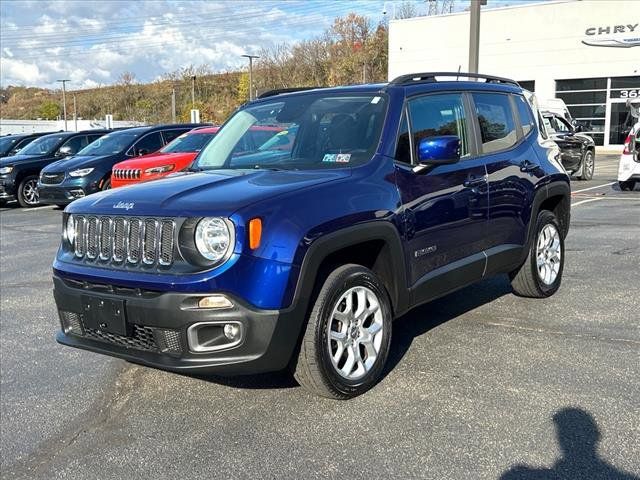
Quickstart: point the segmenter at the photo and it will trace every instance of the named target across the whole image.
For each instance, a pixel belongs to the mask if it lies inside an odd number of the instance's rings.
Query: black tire
[[[102,186],[101,190],[103,191],[111,189],[111,183],[110,176],[104,183]]]
[[[382,283],[372,271],[359,265],[350,264],[336,268],[327,278],[315,299],[301,343],[299,354],[294,366],[294,376],[300,385],[309,391],[320,396],[336,399],[349,399],[364,393],[377,383],[381,376],[387,359],[391,342],[392,312],[388,294]],[[342,322],[333,318],[335,308],[345,303],[338,303],[350,289],[362,287],[375,295],[382,317],[378,316],[378,320],[382,326],[381,339],[378,352],[369,369],[358,379],[350,379],[340,374],[332,362],[331,356],[333,346],[337,347],[329,337],[329,329]],[[343,362],[343,368],[352,368],[345,366],[352,352],[358,351],[360,356],[367,351],[363,344],[358,344],[359,334],[354,332],[358,327],[351,328],[345,323],[344,328],[347,332],[344,342],[351,342],[352,346],[345,348],[338,362]],[[362,326],[374,321],[374,313],[362,319]]]
[[[535,233],[532,239],[528,255],[526,260],[520,268],[510,273],[511,284],[515,294],[520,296],[534,298],[544,298],[553,295],[558,289],[561,283],[565,256],[564,239],[556,217],[552,212],[544,210],[539,213],[536,222]],[[541,233],[547,225],[551,225],[558,234],[560,256],[558,269],[555,278],[552,282],[547,283],[542,279],[537,266],[538,250],[538,245]]]
[[[595,168],[595,158],[594,154],[591,150],[587,150],[584,155],[581,164],[581,175],[577,178],[580,180],[585,181],[592,180]]]
[[[40,205],[39,198],[37,191],[37,187],[38,175],[32,175],[24,178],[20,183],[18,189],[17,200],[20,206],[24,208],[30,208]]]
[[[630,191],[634,190],[636,182],[635,180],[629,180],[627,181],[619,181],[618,184],[621,190],[626,191]]]

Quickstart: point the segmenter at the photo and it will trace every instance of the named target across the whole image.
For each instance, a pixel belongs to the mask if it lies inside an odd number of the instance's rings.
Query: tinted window
[[[640,76],[632,76],[628,77],[619,77],[611,79],[611,89],[622,88],[640,88]]]
[[[88,144],[87,137],[85,136],[77,136],[72,138],[66,142],[62,145],[70,148],[69,154],[75,154],[78,152]]]
[[[3,154],[8,152],[15,148],[17,146],[20,139],[19,137],[13,137],[10,136],[6,137],[0,138],[0,154]]]
[[[562,99],[568,105],[572,104],[599,103],[605,104],[606,98],[606,91],[593,91],[589,92],[557,92],[555,97]]]
[[[517,139],[511,106],[508,96],[503,94],[485,93],[474,93],[473,97],[480,127],[483,153],[491,153],[506,149],[512,146],[516,143]]]
[[[214,133],[187,133],[178,137],[173,141],[161,149],[161,153],[174,153],[195,152],[199,152],[214,135]]]
[[[170,130],[166,130],[162,132],[162,134],[164,138],[164,143],[166,144],[172,141],[179,136],[184,133],[188,131],[188,129],[174,129]]]
[[[607,89],[607,78],[591,78],[589,79],[556,80],[556,91],[577,90]]]
[[[134,146],[134,154],[138,155],[155,152],[161,148],[163,144],[160,132],[154,132],[147,135],[138,141]]]
[[[408,127],[407,116],[405,112],[403,114],[398,134],[398,137],[396,146],[395,159],[400,162],[411,164],[410,140]]]
[[[114,133],[103,135],[97,140],[91,143],[77,154],[81,155],[86,155],[95,156],[119,154],[128,148],[135,139],[140,135],[139,133],[125,132]]]
[[[462,97],[460,93],[455,94],[431,95],[409,101],[409,109],[413,134],[414,145],[418,145],[421,139],[430,137],[450,135],[457,135],[461,141],[461,157],[469,153],[466,131],[466,121]]]
[[[99,134],[92,134],[88,135],[88,143],[91,143],[102,137],[105,134],[103,133]]]
[[[528,134],[535,125],[535,121],[530,107],[528,103],[524,97],[520,95],[516,95],[514,96],[519,116],[522,129],[525,136]]]
[[[531,80],[532,81],[518,81],[519,85],[524,89],[529,91],[534,92],[535,88],[535,81]]]

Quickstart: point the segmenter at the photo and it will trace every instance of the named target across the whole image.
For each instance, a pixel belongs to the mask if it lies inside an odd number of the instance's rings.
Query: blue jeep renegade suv
[[[547,298],[560,287],[570,215],[569,177],[558,162],[559,151],[539,127],[539,118],[514,80],[470,74],[421,73],[403,76],[384,84],[267,93],[240,108],[198,156],[189,170],[162,180],[104,192],[72,202],[63,214],[63,239],[54,264],[54,293],[61,322],[60,343],[176,372],[234,374],[273,371],[290,367],[299,383],[319,395],[347,399],[368,390],[381,376],[390,348],[393,320],[414,307],[495,274],[509,274],[516,295]],[[243,146],[251,126],[278,125],[288,138],[248,152]]]

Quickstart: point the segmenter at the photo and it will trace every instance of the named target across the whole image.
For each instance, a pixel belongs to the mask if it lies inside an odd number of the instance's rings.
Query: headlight
[[[0,170],[0,174],[5,175],[3,174],[8,174],[12,172],[14,167],[12,166],[8,166],[4,167],[1,167]]]
[[[82,168],[84,169],[79,169],[69,172],[70,177],[83,177],[88,175],[95,169],[93,168]]]
[[[73,216],[74,215],[69,215],[66,222],[65,231],[66,240],[68,241],[69,245],[73,246],[75,238],[75,220]]]
[[[229,252],[233,247],[232,242],[233,235],[229,224],[223,218],[210,217],[201,219],[198,223],[195,232],[195,242],[198,252],[206,259],[216,263],[222,260]]]
[[[171,165],[167,165],[154,167],[149,168],[144,171],[145,174],[159,174],[168,172],[173,170],[175,166],[174,164],[169,164]]]

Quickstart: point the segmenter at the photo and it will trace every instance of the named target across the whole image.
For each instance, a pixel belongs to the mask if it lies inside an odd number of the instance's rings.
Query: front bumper
[[[234,306],[227,309],[196,309],[197,299],[207,295],[167,292],[153,292],[77,281],[54,276],[54,296],[61,319],[62,327],[56,338],[59,343],[108,355],[156,368],[187,373],[210,374],[249,374],[280,370],[286,367],[296,346],[302,319],[291,310],[262,310],[251,308],[238,299],[229,297]],[[237,345],[212,352],[198,353],[191,350],[187,340],[188,327],[201,322],[229,322],[241,325],[242,338]],[[88,328],[84,315],[87,297],[123,302],[125,321],[131,332],[125,336]],[[62,319],[74,318],[76,328],[69,330],[69,321]],[[64,311],[75,315],[70,317]]]
[[[77,199],[101,191],[101,177],[92,178],[93,174],[89,176],[73,178],[67,177],[62,183],[56,184],[46,184],[38,181],[38,189],[40,204],[66,205]]]
[[[0,200],[6,201],[15,200],[16,198],[16,190],[15,183],[14,179],[10,177],[4,178],[0,178]]]
[[[620,158],[618,173],[618,181],[636,180],[640,179],[640,162],[635,160],[634,155],[630,154],[623,154]]]

